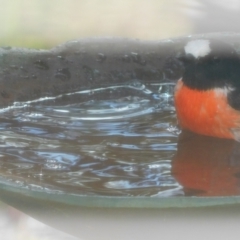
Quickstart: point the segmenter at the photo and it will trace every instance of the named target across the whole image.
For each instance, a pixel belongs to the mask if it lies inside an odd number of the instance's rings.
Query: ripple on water
[[[171,174],[171,161],[176,149],[178,131],[172,97],[173,83],[154,84],[146,86],[139,82],[133,81],[129,85],[108,87],[81,91],[53,97],[48,97],[22,103],[18,102],[7,108],[1,110],[0,128],[2,133],[0,137],[0,154],[1,180],[16,184],[21,187],[41,191],[55,191],[82,194],[129,196],[158,196],[181,195],[181,188]]]

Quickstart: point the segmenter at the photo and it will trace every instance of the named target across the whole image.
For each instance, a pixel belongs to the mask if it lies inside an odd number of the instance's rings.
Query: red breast
[[[227,95],[227,90],[221,89],[212,89],[203,91],[195,89],[191,89],[184,84],[182,80],[179,80],[176,86],[175,91],[175,103],[178,120],[181,127],[185,129],[188,129],[194,132],[205,135],[223,138],[228,138],[235,139],[234,130],[240,127],[240,112],[234,109],[228,104]]]

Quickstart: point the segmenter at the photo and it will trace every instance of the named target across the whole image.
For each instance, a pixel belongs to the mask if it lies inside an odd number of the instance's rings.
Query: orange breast
[[[176,86],[175,93],[175,103],[178,120],[181,127],[192,131],[200,134],[217,137],[224,138],[235,138],[232,132],[232,129],[240,127],[240,112],[235,110],[228,105],[227,101],[226,90],[217,89],[202,91],[191,89],[183,84],[182,80],[179,80]]]

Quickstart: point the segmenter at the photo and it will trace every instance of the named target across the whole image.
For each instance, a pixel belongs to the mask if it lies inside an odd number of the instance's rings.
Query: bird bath
[[[189,226],[197,227],[205,221],[199,229],[203,232],[204,226],[216,231],[216,219],[222,219],[223,223],[228,222],[228,215],[233,219],[239,217],[238,208],[240,203],[239,188],[240,167],[239,144],[234,141],[200,136],[187,132],[181,133],[177,125],[172,95],[175,83],[181,76],[184,67],[177,58],[181,53],[184,45],[189,39],[210,37],[219,38],[232,44],[239,51],[239,34],[213,34],[158,41],[146,41],[110,38],[83,39],[69,42],[49,50],[20,49],[5,47],[0,49],[0,72],[1,86],[0,99],[1,113],[0,126],[2,133],[0,137],[0,199],[9,204],[50,225],[84,239],[157,239],[161,236],[179,236],[176,230],[185,235]]]

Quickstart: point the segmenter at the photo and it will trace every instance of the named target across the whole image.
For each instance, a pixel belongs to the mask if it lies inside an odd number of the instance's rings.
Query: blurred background
[[[11,45],[25,47],[44,47],[48,48],[66,41],[83,37],[104,36],[110,36],[146,39],[159,39],[183,36],[189,34],[222,31],[240,31],[240,0],[137,0],[70,0],[0,0],[0,46]]]
[[[5,204],[0,202],[0,239],[3,240],[78,240],[78,239],[55,229],[44,224],[15,209]]]
[[[178,0],[149,0],[147,1],[139,0],[81,0],[9,0],[0,0],[0,45],[10,45],[32,47],[50,47],[68,40],[96,36],[116,36],[147,39],[158,39],[178,36],[188,34],[192,26],[182,11],[183,3]]]
[[[85,37],[100,36],[116,36],[147,39],[156,39],[184,35],[188,33],[191,26],[188,20],[181,11],[182,3],[177,0],[150,0],[146,1],[136,0],[84,0],[10,0],[0,0],[0,45],[10,45],[32,47],[50,47],[68,40]]]
[[[191,34],[210,32],[229,31],[240,32],[240,0],[144,0],[44,0],[0,0],[0,46],[12,46],[34,48],[49,48],[69,40],[87,37],[94,37],[109,36],[135,38],[149,40],[153,40],[183,36]],[[52,240],[59,239],[72,240],[73,238],[36,221],[29,217],[1,203],[0,208],[0,232],[1,240],[23,239],[46,240]]]

